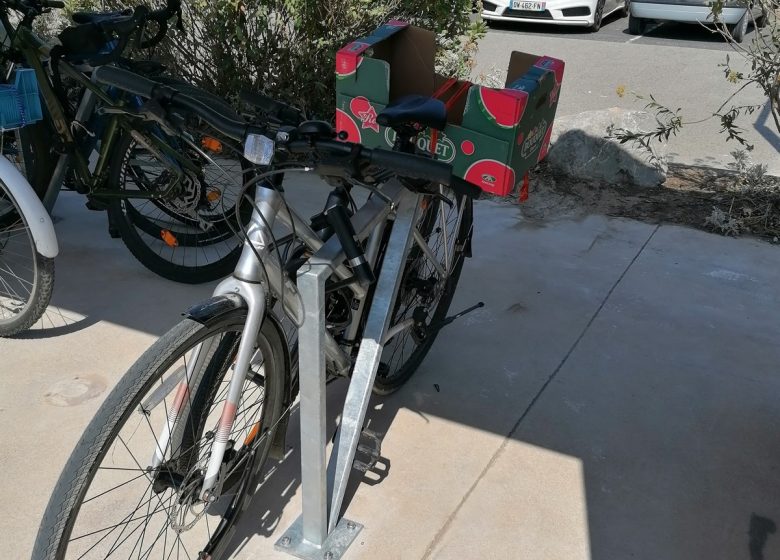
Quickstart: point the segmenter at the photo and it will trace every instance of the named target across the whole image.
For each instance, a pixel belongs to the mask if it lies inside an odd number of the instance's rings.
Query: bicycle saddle
[[[379,125],[393,127],[408,124],[418,124],[440,130],[444,129],[447,122],[447,113],[445,105],[441,100],[421,95],[408,95],[394,101],[378,114],[376,120]]]
[[[101,23],[112,23],[125,20],[134,14],[132,9],[125,9],[120,11],[104,12],[76,12],[72,14],[71,18],[74,23],[78,24]]]

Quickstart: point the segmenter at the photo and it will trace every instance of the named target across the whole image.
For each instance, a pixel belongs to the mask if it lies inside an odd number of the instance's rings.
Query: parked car
[[[641,36],[650,20],[673,21],[691,23],[712,23],[711,0],[635,0],[630,2],[629,27],[629,32]],[[743,3],[735,2],[726,2],[719,19],[722,23],[726,24],[729,31],[736,42],[741,43],[744,38],[750,22],[755,20],[757,27],[762,27],[765,21],[765,16],[759,5],[752,5],[749,10]]]
[[[495,21],[545,23],[588,27],[593,31],[599,31],[603,18],[612,13],[618,11],[624,15],[628,14],[630,0],[495,0],[489,1],[483,0],[482,18],[488,22]]]

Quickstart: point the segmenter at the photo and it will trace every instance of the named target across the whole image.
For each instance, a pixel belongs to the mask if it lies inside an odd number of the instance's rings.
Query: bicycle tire
[[[412,376],[424,359],[438,335],[438,330],[426,333],[424,328],[417,331],[413,328],[393,337],[385,346],[380,367],[374,382],[373,392],[378,395],[387,395],[396,391]],[[434,310],[427,309],[427,326],[433,325],[444,319],[451,303],[460,277],[465,257],[470,249],[470,243],[472,232],[472,201],[468,197],[458,196],[449,191],[449,195],[455,202],[457,210],[463,205],[462,218],[452,244],[453,254],[451,271],[442,285]],[[392,325],[400,322],[408,314],[411,304],[405,309],[406,313],[401,313],[401,307],[409,297],[417,298],[419,290],[415,285],[417,278],[412,278],[411,273],[425,256],[418,246],[413,245],[409,254],[394,307]],[[436,224],[437,216],[443,202],[436,198],[429,197],[419,223],[422,236],[427,240],[439,230]],[[402,349],[400,362],[394,372],[387,362],[387,354],[392,351],[393,344],[404,343],[404,337],[411,337],[417,344],[405,360]]]
[[[220,216],[212,215],[210,221],[212,228],[207,232],[200,232],[195,221],[175,212],[162,201],[141,201],[138,208],[131,198],[121,198],[110,201],[108,208],[109,218],[132,255],[148,269],[167,279],[182,283],[199,284],[224,278],[234,270],[242,249],[242,240],[233,233],[239,229],[234,220],[234,208],[240,201],[234,200],[225,208],[219,207]],[[112,148],[109,182],[112,189],[124,189],[123,175],[126,171],[125,164],[135,143],[129,134],[123,133]],[[203,90],[171,78],[160,79],[180,91],[210,104],[219,106],[221,111],[240,118],[225,101]],[[243,182],[251,177],[251,166],[237,151],[235,159],[240,166],[240,174]],[[151,204],[159,219],[155,220],[142,214],[139,208]],[[166,245],[162,236],[164,231],[173,235],[176,245]],[[251,214],[251,207],[246,203],[246,210],[242,209],[242,219],[247,222]],[[203,254],[206,262],[198,262],[198,254]],[[169,220],[162,227],[161,219]],[[224,141],[224,146],[231,146],[230,142]],[[231,150],[236,152],[238,148],[232,145]],[[220,202],[224,207],[224,197]],[[235,184],[232,189],[237,193]]]
[[[125,525],[108,550],[112,557],[134,556],[167,558],[173,556],[174,543],[168,544],[171,534],[183,526],[170,527],[174,517],[177,521],[192,497],[198,494],[197,484],[188,488],[185,482],[197,479],[210,450],[209,442],[217,428],[222,407],[216,395],[225,383],[246,318],[246,310],[236,310],[215,318],[208,326],[186,318],[158,340],[129,370],[109,395],[81,437],[58,480],[41,522],[32,554],[34,560],[59,560],[78,555],[89,546],[86,557],[104,558],[108,543],[105,537]],[[176,534],[174,542],[185,546],[185,553],[192,559],[202,550],[214,558],[220,557],[232,538],[237,520],[246,508],[263,469],[277,426],[283,416],[283,397],[286,380],[283,341],[272,321],[265,321],[258,336],[257,347],[262,353],[263,365],[246,384],[261,386],[257,378],[261,377],[263,390],[262,411],[248,417],[241,416],[255,405],[242,399],[233,428],[227,437],[243,442],[225,465],[226,469],[244,465],[240,474],[220,473],[220,481],[226,481],[222,495],[213,502],[197,502],[205,505],[200,518],[195,521],[202,533],[205,524],[207,543],[188,551],[183,539],[197,539],[190,527]],[[188,400],[181,409],[185,411],[171,423],[176,427],[190,427],[193,440],[206,443],[204,449],[189,450],[186,437],[175,452],[164,454],[169,459],[154,471],[145,470],[129,450],[134,438],[144,438],[138,432],[150,430],[154,437],[142,445],[142,460],[151,459],[157,441],[156,434],[172,411],[153,400],[154,388],[163,385],[164,376],[179,359],[198,343],[222,335],[214,350],[207,357],[207,363],[192,375],[201,377]],[[102,505],[96,518],[93,511],[98,505],[85,506],[114,492],[128,493],[134,480],[146,477],[139,485],[146,487],[139,500],[116,495],[115,500],[136,508],[122,518],[123,510]],[[148,492],[150,504],[156,495],[163,509],[162,527],[147,552],[145,537],[151,520],[158,512],[159,504],[150,515],[150,507],[143,501]],[[116,442],[121,441],[137,468],[124,469],[114,466],[101,466],[104,460],[122,465],[117,456],[123,449]],[[81,522],[92,520],[107,525],[103,530],[81,532]],[[140,471],[141,475],[124,483],[114,484],[123,471]],[[178,489],[174,483],[164,484],[186,464],[191,470],[180,478]],[[142,532],[134,543],[125,544],[142,525],[129,530],[130,524],[145,518]],[[95,482],[96,472],[108,472],[108,490]],[[212,531],[208,521],[212,514],[219,516],[220,523]],[[161,555],[151,553],[164,537]],[[148,518],[133,516],[146,506]],[[101,532],[105,533],[96,543],[78,541],[87,538],[98,539]],[[214,431],[205,431],[206,421],[214,423]],[[94,484],[96,493],[87,499],[87,493]],[[264,428],[255,431],[257,417]],[[193,451],[202,463],[193,464]],[[143,418],[133,427],[134,416]],[[167,388],[168,397],[178,391]],[[121,524],[112,525],[118,517]]]
[[[45,257],[38,252],[26,219],[11,192],[4,183],[0,180],[0,337],[9,337],[25,331],[38,321],[48,307],[53,291],[55,272],[54,259]],[[22,277],[22,269],[32,273],[30,280]],[[27,290],[26,297],[19,294]],[[27,285],[31,286],[28,291]]]

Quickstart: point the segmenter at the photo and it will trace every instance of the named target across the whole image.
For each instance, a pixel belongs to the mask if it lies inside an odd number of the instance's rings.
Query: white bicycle
[[[54,281],[54,259],[58,253],[58,244],[51,219],[32,187],[12,162],[0,156],[0,336],[11,336],[26,330],[36,322],[46,310],[52,294]]]

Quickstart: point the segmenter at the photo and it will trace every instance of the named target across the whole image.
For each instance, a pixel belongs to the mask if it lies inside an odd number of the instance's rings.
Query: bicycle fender
[[[227,294],[213,297],[195,305],[185,312],[184,316],[202,324],[208,326],[218,321],[227,314],[237,310],[242,310],[246,313],[247,307],[245,300],[236,294]]]
[[[51,218],[35,192],[21,172],[6,157],[0,157],[0,179],[7,187],[11,195],[19,207],[30,230],[37,252],[43,256],[52,259],[58,255],[58,243]]]

